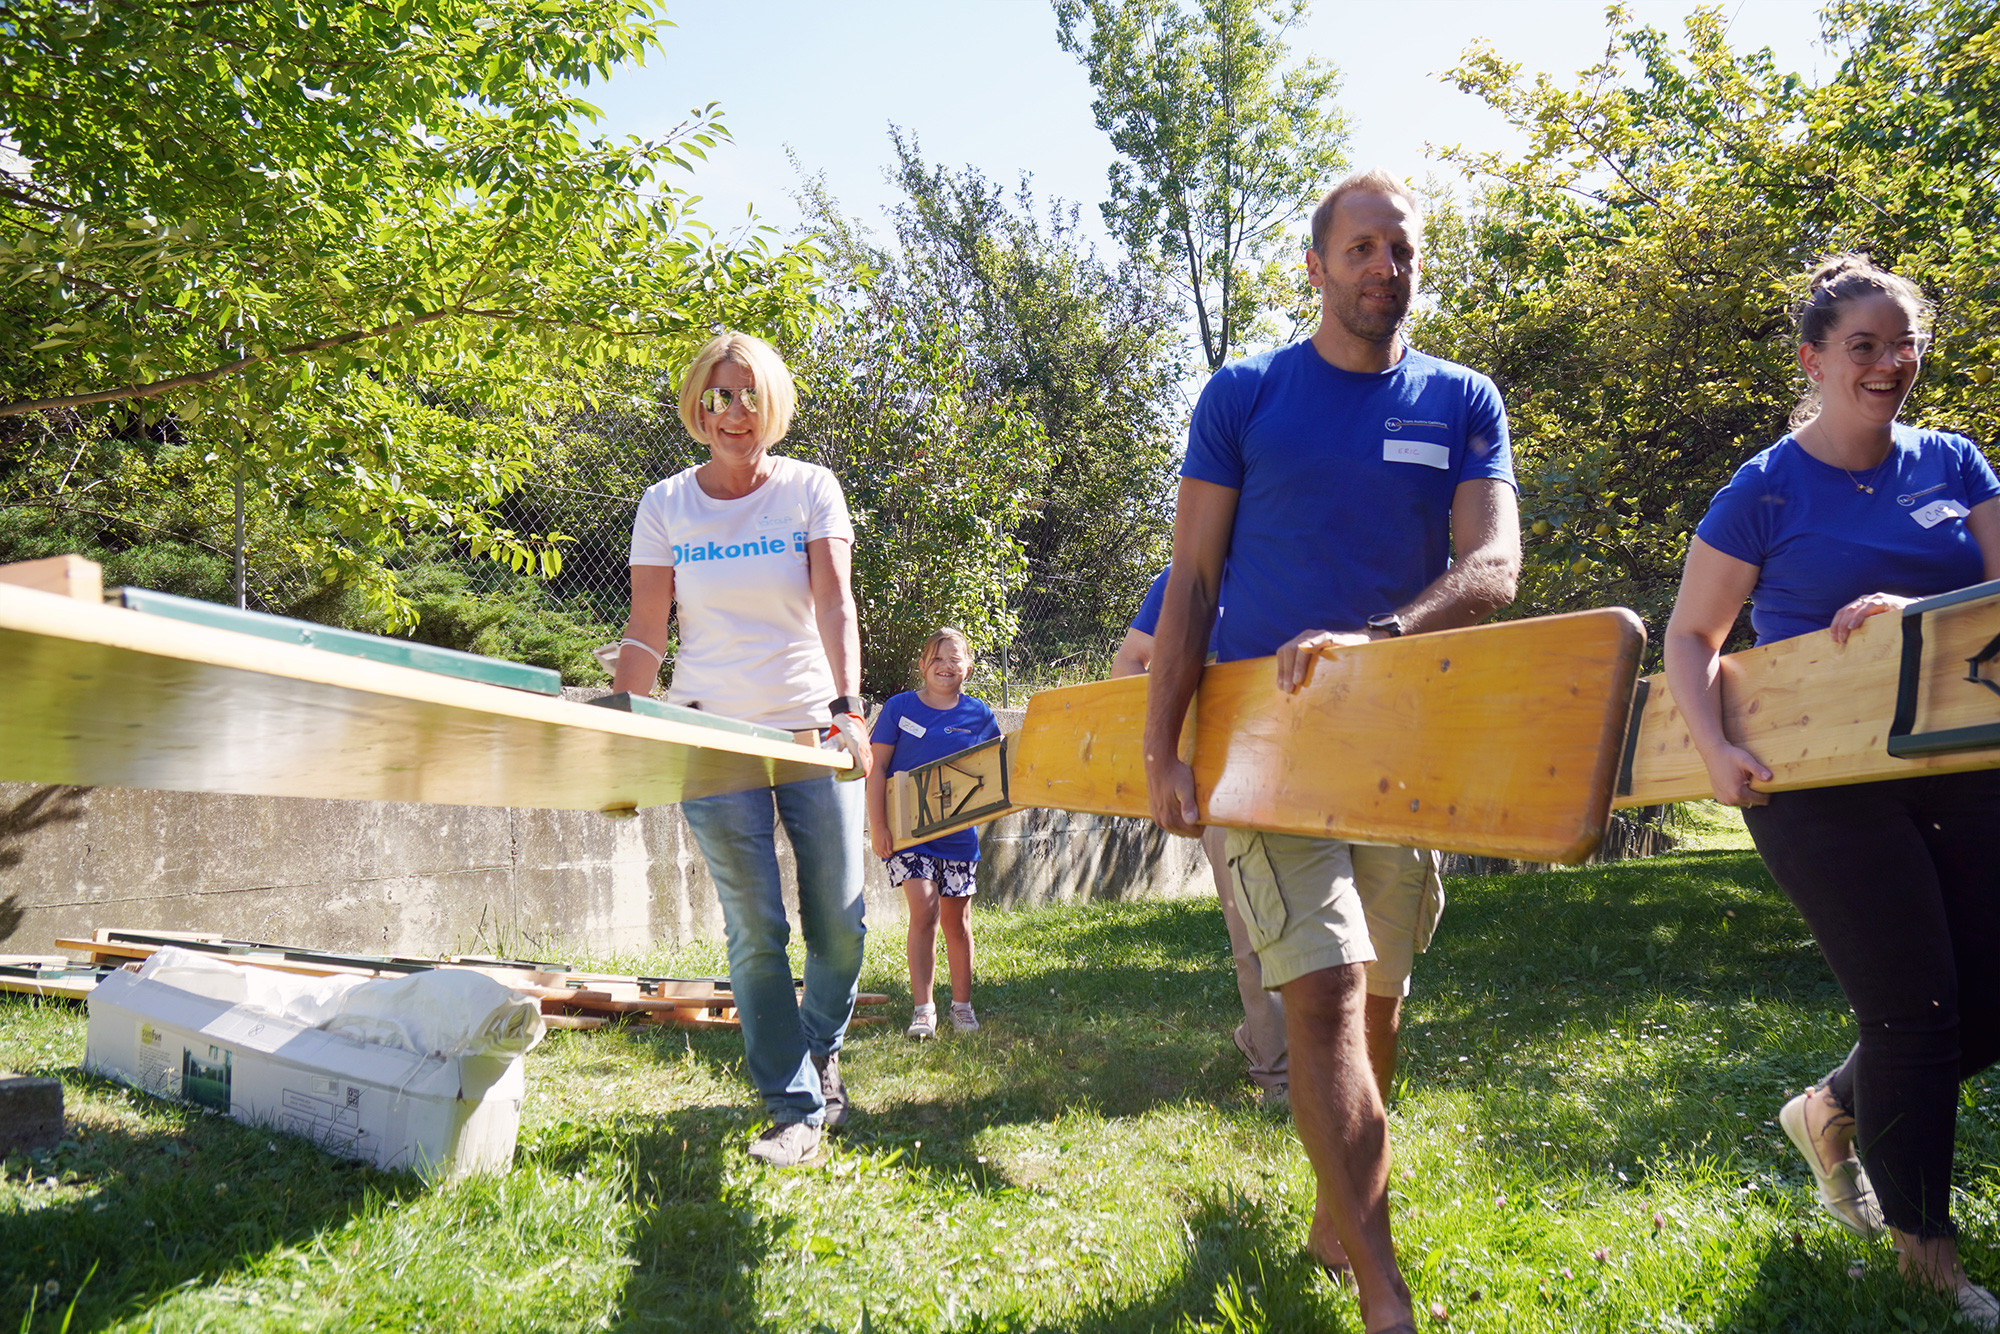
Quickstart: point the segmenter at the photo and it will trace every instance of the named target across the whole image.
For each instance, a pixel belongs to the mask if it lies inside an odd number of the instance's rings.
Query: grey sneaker
[[[912,1020],[906,1032],[906,1038],[915,1041],[929,1040],[935,1038],[937,1018],[935,1004],[914,1008]]]
[[[822,1136],[821,1130],[804,1122],[785,1122],[774,1125],[761,1134],[747,1149],[749,1155],[774,1167],[789,1168],[804,1164],[816,1156]]]
[[[849,1106],[839,1067],[839,1054],[835,1052],[823,1057],[812,1057],[819,1074],[825,1107],[824,1129],[831,1130],[842,1128],[848,1120]]]
[[[1991,1330],[2000,1329],[2000,1302],[1991,1291],[1969,1282],[1957,1288],[1956,1297],[1960,1321],[1978,1330]]]
[[[1259,1103],[1261,1110],[1278,1115],[1284,1115],[1290,1113],[1288,1084],[1278,1084],[1260,1088]]]
[[[980,1026],[973,1006],[968,1002],[953,1002],[949,1011],[955,1033],[968,1033],[977,1031]]]

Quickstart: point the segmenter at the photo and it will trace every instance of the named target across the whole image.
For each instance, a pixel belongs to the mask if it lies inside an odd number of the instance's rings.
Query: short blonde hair
[[[1401,200],[1421,224],[1422,208],[1407,184],[1385,169],[1379,167],[1353,173],[1339,182],[1325,195],[1314,209],[1311,219],[1311,248],[1323,256],[1325,239],[1338,203],[1349,193],[1363,191]]]
[[[782,439],[789,430],[796,409],[797,393],[794,380],[781,355],[771,344],[753,334],[725,330],[704,344],[684,375],[678,397],[679,417],[694,439],[708,443],[700,427],[700,397],[716,367],[727,361],[749,370],[759,399],[753,417],[757,423],[760,442],[768,446]]]

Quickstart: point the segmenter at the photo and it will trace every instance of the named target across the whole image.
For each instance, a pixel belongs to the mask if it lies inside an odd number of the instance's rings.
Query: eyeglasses
[[[723,388],[708,388],[699,395],[700,406],[711,415],[721,416],[728,412],[733,402],[740,401],[747,413],[757,413],[759,405],[759,393],[753,386],[739,389]]]
[[[1910,334],[1894,340],[1885,340],[1864,336],[1847,340],[1844,346],[1851,361],[1858,366],[1871,366],[1880,360],[1885,349],[1893,348],[1895,361],[1904,364],[1917,362],[1924,354],[1930,342],[1929,335]],[[1815,340],[1816,345],[1824,345],[1827,340]]]

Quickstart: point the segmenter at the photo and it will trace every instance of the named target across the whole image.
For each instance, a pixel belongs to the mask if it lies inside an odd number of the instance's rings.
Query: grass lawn
[[[856,1123],[808,1170],[754,1167],[741,1151],[760,1123],[734,1034],[553,1033],[528,1060],[530,1094],[515,1166],[506,1176],[442,1185],[338,1163],[293,1140],[160,1103],[81,1073],[82,1010],[0,1003],[0,1067],[63,1077],[72,1137],[47,1159],[8,1159],[0,1186],[0,1329],[75,1329],[829,1330],[1359,1331],[1353,1301],[1303,1258],[1311,1179],[1288,1122],[1257,1112],[1227,1033],[1238,1015],[1220,915],[1206,900],[980,914],[982,1032],[909,1045],[899,922],[872,936],[864,985],[893,993],[895,1024],[858,1031],[845,1058]],[[1428,1329],[1532,1331],[1868,1331],[1948,1328],[1946,1306],[1900,1284],[1887,1246],[1857,1244],[1811,1208],[1803,1171],[1771,1120],[1782,1099],[1833,1064],[1852,1037],[1843,1001],[1798,919],[1724,820],[1689,850],[1642,863],[1455,882],[1437,944],[1418,964],[1392,1121],[1396,1238]],[[2000,1280],[2000,1151],[1990,1081],[1969,1085],[1961,1123],[1959,1217],[1974,1278]],[[716,950],[643,960],[650,969],[719,969]]]

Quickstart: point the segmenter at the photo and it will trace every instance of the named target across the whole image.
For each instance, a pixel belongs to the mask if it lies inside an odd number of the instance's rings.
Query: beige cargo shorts
[[[1367,964],[1367,992],[1373,996],[1407,996],[1415,954],[1427,949],[1445,900],[1435,851],[1233,829],[1227,835],[1226,858],[1236,878],[1238,908],[1261,965],[1265,989],[1274,989],[1314,971],[1357,962]]]

